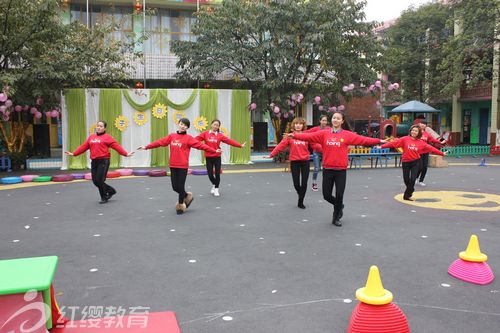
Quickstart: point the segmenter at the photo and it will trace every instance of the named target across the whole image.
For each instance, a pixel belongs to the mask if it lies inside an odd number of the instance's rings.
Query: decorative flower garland
[[[154,105],[152,109],[152,112],[153,116],[159,119],[163,119],[166,115],[168,111],[167,106],[163,104],[157,103],[159,104]]]
[[[201,132],[207,128],[208,124],[208,123],[205,117],[201,116],[198,116],[194,121],[194,125],[195,129]]]
[[[148,120],[147,113],[145,112],[136,111],[133,116],[134,120],[135,123],[140,126],[144,125]]]
[[[172,113],[172,117],[174,124],[177,124],[181,118],[187,118],[187,117],[184,111],[176,111]]]
[[[129,124],[129,120],[125,117],[122,114],[115,119],[115,126],[118,130],[123,131],[127,128]]]

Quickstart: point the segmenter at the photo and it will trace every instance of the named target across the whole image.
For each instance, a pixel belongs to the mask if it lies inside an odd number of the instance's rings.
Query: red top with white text
[[[384,144],[380,147],[385,148],[403,148],[402,158],[402,162],[409,162],[414,161],[420,159],[420,155],[426,153],[430,153],[442,156],[444,156],[444,153],[420,139],[416,139],[409,136],[406,136]]]
[[[73,156],[77,156],[83,153],[89,149],[90,151],[90,157],[92,160],[97,159],[109,159],[110,155],[109,148],[113,149],[123,156],[127,156],[128,154],[126,150],[118,144],[114,138],[110,135],[106,133],[101,134],[94,134],[90,135],[86,141],[73,152]]]
[[[219,132],[213,132],[210,130],[202,133],[195,138],[200,141],[204,141],[206,145],[216,150],[220,148],[220,143],[223,142],[229,145],[240,148],[243,146],[241,144],[227,137]],[[222,153],[216,153],[206,152],[205,157],[213,158],[214,157],[220,157]]]

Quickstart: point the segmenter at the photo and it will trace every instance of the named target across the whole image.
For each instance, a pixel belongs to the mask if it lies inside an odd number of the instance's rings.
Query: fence
[[[444,152],[447,151],[447,156],[456,156],[477,155],[490,155],[491,151],[490,150],[490,146],[456,146],[452,147],[444,147],[440,150]]]

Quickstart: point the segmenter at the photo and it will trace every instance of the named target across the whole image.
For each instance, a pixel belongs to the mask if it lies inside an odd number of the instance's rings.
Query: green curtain
[[[157,99],[158,91],[157,89],[153,90],[150,90],[149,101],[144,104],[139,104],[134,101],[130,95],[128,89],[123,89],[122,92],[124,97],[131,107],[132,106],[135,110],[140,111],[142,111],[151,110]]]
[[[107,121],[107,127],[106,132],[110,135],[121,145],[121,131],[115,127],[115,120],[118,116],[122,115],[122,102],[121,98],[122,94],[121,89],[100,89],[99,106],[99,120]],[[116,168],[120,166],[120,155],[112,149],[111,150],[110,168]]]
[[[218,91],[212,89],[210,90],[204,89],[200,91],[200,116],[206,117],[209,127],[213,119],[217,119],[218,95]],[[203,151],[201,151],[202,157],[202,163],[205,163],[205,155]]]
[[[155,141],[159,139],[168,135],[168,123],[169,113],[162,119],[159,119],[151,115],[151,142]],[[151,167],[166,167],[169,163],[169,147],[160,147],[151,150]],[[154,89],[151,94],[156,94],[156,99],[154,104],[158,103],[167,104],[168,96],[166,89]]]
[[[230,133],[232,139],[241,143],[246,142],[247,144],[242,148],[231,147],[230,154],[230,162],[236,164],[247,164],[250,160],[250,113],[248,109],[249,101],[249,90],[232,90],[231,128]]]
[[[73,151],[87,139],[86,112],[86,104],[85,89],[69,89],[64,91],[64,94],[67,112],[67,119],[68,127],[67,131],[68,135],[67,142],[67,151]],[[87,169],[87,154],[83,154],[76,157],[68,157],[68,169]]]

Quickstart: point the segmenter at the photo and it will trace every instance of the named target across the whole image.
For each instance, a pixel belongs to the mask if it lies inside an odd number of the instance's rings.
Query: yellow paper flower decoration
[[[134,114],[134,121],[137,125],[141,126],[147,123],[148,119],[147,117],[147,113],[145,112],[136,111]]]
[[[201,132],[207,128],[208,124],[208,123],[205,117],[201,116],[199,117],[197,117],[194,121],[194,125],[195,129]]]
[[[229,135],[229,134],[228,130],[224,127],[221,126],[219,129],[219,132],[223,134],[224,136],[228,137]]]
[[[158,103],[159,104],[154,105],[152,111],[153,116],[159,119],[160,119],[164,118],[167,113],[167,109],[168,110],[166,105]]]
[[[172,113],[172,117],[174,124],[177,124],[181,118],[187,118],[187,117],[184,111],[176,111]]]
[[[115,119],[115,126],[118,130],[123,131],[127,128],[129,124],[129,120],[122,115],[121,115]]]
[[[92,125],[91,126],[89,130],[89,134],[94,134],[96,133],[96,129],[97,125],[96,123]]]

